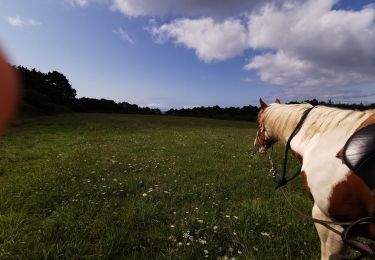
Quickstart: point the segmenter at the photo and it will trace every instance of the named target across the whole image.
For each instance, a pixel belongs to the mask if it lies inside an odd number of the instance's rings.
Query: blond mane
[[[304,138],[309,138],[318,133],[323,133],[339,127],[345,128],[348,132],[359,127],[360,124],[371,115],[375,113],[375,109],[363,111],[352,110],[335,108],[323,106],[317,106],[309,115],[304,123],[303,128]],[[289,105],[273,103],[260,114],[259,121],[261,123],[265,126],[270,135],[278,138],[285,142],[285,137],[290,135],[299,121],[304,111],[313,106],[309,104],[289,104]]]

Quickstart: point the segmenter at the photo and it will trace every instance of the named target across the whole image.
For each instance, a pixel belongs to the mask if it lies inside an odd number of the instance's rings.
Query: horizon
[[[374,103],[375,85],[375,1],[296,0],[292,1],[270,0],[261,2],[240,0],[211,2],[207,1],[185,0],[178,2],[167,0],[150,1],[146,0],[21,0],[16,2],[9,0],[0,0],[0,48],[6,53],[12,64],[46,72],[55,70],[66,75],[79,97],[102,98],[156,108],[165,111],[172,108],[211,106],[230,107],[257,106],[260,97],[271,103],[277,96],[284,102],[310,100],[315,98],[321,101],[331,100],[336,103]]]

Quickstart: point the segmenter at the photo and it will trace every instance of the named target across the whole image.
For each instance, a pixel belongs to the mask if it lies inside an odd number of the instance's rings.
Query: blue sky
[[[0,0],[0,45],[13,64],[34,68],[44,72],[56,70],[66,75],[79,96],[106,98],[165,109],[205,105],[235,106],[256,105],[260,96],[270,101],[276,96],[285,101],[309,98],[330,99],[341,102],[374,102],[375,90],[375,1],[337,1],[327,0],[305,1],[264,1],[262,5],[250,0],[219,1],[199,0],[81,0]]]

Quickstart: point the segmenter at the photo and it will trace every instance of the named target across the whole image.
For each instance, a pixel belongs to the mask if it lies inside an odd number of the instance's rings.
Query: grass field
[[[17,123],[0,140],[0,259],[232,259],[318,259],[320,252],[319,240],[312,223],[305,221],[290,208],[283,198],[281,192],[274,190],[274,185],[269,175],[269,163],[267,157],[256,154],[252,145],[255,135],[255,123],[160,116],[73,114],[33,119]],[[312,205],[302,187],[299,179],[288,186],[288,195],[297,208],[309,215]],[[282,163],[282,147],[277,147],[276,160]],[[291,163],[291,170],[297,168],[297,163]]]

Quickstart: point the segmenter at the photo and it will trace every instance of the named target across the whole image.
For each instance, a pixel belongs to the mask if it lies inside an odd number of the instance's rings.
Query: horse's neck
[[[343,147],[348,139],[369,116],[372,112],[371,111],[365,112],[349,110],[342,110],[334,108],[318,107],[307,116],[306,120],[297,135],[293,139],[291,145],[292,149],[297,152],[302,156],[304,155],[307,149],[311,152],[311,148],[317,145],[323,149],[321,152],[329,153],[334,151],[336,157],[337,152]],[[290,125],[292,126],[292,130],[284,131],[285,135],[283,141],[288,139],[289,136],[300,120],[302,116],[304,109],[300,115],[294,116]]]
[[[302,116],[304,111],[310,107],[303,106],[295,108],[297,109],[292,109],[286,105],[280,105],[273,108],[274,114],[269,116],[271,122],[267,125],[270,133],[273,138],[282,142],[286,144],[289,138],[293,131],[296,127]]]

